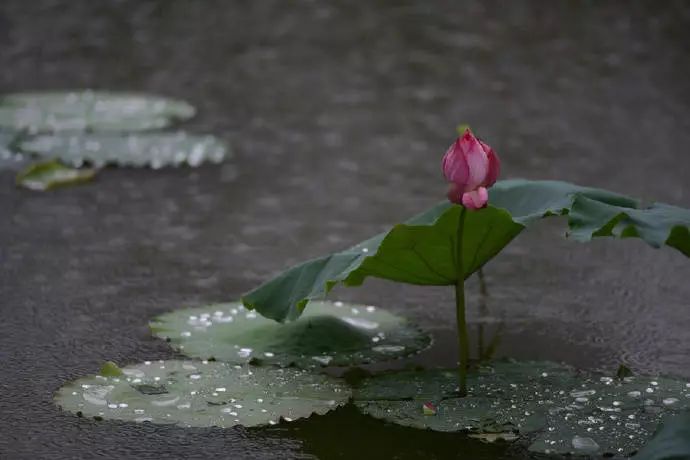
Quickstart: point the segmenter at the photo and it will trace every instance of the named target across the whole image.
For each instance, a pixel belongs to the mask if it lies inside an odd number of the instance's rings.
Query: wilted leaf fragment
[[[111,361],[107,361],[100,367],[99,374],[104,377],[119,377],[124,375],[121,369],[117,365],[117,364]]]
[[[194,135],[183,132],[176,133],[146,133],[125,135],[113,134],[75,134],[41,135],[30,138],[20,144],[20,150],[47,158],[56,158],[68,164],[78,166],[87,163],[100,167],[109,164],[138,167],[149,166],[155,169],[165,166],[178,166],[185,163],[195,167],[205,162],[219,163],[228,156],[228,148],[221,140],[209,135]]]
[[[56,395],[56,403],[65,410],[88,416],[127,421],[178,425],[188,427],[228,427],[236,425],[252,426],[276,424],[282,419],[288,421],[316,414],[323,414],[347,402],[350,396],[350,390],[337,379],[296,369],[281,369],[265,367],[238,366],[220,362],[194,361],[157,361],[124,367],[121,376],[99,375],[81,378],[62,387]]]
[[[0,127],[16,130],[25,130],[30,133],[95,130],[129,132],[162,128],[177,120],[185,120],[195,115],[195,108],[183,101],[149,95],[92,91],[76,91],[71,92],[19,93],[0,97]]]
[[[668,245],[690,257],[690,210],[659,204],[643,209],[635,199],[611,192],[555,181],[508,180],[497,182],[490,192],[489,207],[476,212],[467,213],[463,235],[463,272],[459,273],[453,258],[457,242],[459,206],[443,202],[403,224],[396,225],[390,230],[343,251],[305,262],[291,268],[245,295],[242,299],[245,305],[270,318],[280,321],[299,316],[309,300],[322,298],[337,282],[352,286],[359,285],[369,276],[413,284],[428,285],[453,285],[460,276],[468,277],[495,256],[527,226],[545,217],[567,215],[569,234],[574,240],[587,241],[595,237],[612,236],[621,238],[638,237],[653,247]]]
[[[365,380],[353,395],[356,406],[366,414],[406,426],[442,431],[466,431],[483,440],[510,439],[530,433],[535,433],[529,449],[534,452],[585,455],[628,455],[635,451],[651,436],[664,414],[690,409],[690,389],[685,382],[665,378],[627,377],[622,381],[606,376],[579,372],[567,366],[544,362],[497,362],[468,376],[469,396],[462,398],[457,397],[457,372],[448,370],[408,371],[386,374]],[[419,408],[423,401],[433,401],[438,413],[433,417],[425,416]]]
[[[313,303],[303,316],[292,322],[278,323],[247,310],[239,303],[214,304],[205,307],[173,311],[155,318],[150,325],[155,336],[169,340],[172,346],[187,356],[236,363],[243,363],[258,360],[263,364],[294,365],[304,368],[323,366],[347,366],[389,360],[406,356],[426,348],[431,342],[431,337],[412,325],[403,318],[371,305],[359,305],[325,301]]]
[[[32,164],[17,175],[16,180],[16,185],[37,191],[45,191],[55,188],[78,184],[90,181],[95,177],[96,171],[93,169],[77,169],[68,167],[62,164],[58,161],[49,161]]]
[[[617,370],[616,374],[616,378],[621,379],[621,380],[627,377],[632,377],[634,374],[631,369],[627,366],[623,364],[620,364]]]

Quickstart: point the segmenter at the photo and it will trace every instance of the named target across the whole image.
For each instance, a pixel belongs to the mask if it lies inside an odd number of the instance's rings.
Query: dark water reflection
[[[3,0],[0,5],[0,91],[87,87],[154,92],[190,100],[202,114],[188,127],[223,137],[235,146],[236,159],[222,167],[161,171],[109,170],[94,185],[43,195],[14,190],[12,173],[0,171],[0,359],[4,368],[0,378],[0,451],[2,458],[89,457],[282,458],[512,458],[516,453],[450,436],[416,433],[370,420],[347,411],[277,430],[192,430],[85,422],[55,410],[51,395],[64,381],[94,371],[104,359],[125,363],[172,356],[164,345],[148,337],[146,319],[174,308],[234,298],[289,264],[349,245],[431,205],[443,196],[438,163],[459,122],[468,122],[500,152],[506,177],[561,178],[689,207],[690,203],[690,82],[690,10],[686,2],[426,2],[31,1]],[[621,361],[640,371],[690,375],[690,289],[688,260],[670,250],[651,251],[638,241],[577,244],[563,240],[561,223],[551,222],[525,234],[486,268],[490,288],[488,334],[505,318],[497,356],[562,360],[578,366],[614,369]],[[408,315],[437,334],[436,347],[414,360],[427,365],[451,365],[455,360],[451,290],[394,285],[374,280],[357,290],[338,289],[333,296],[383,305]],[[471,306],[480,303],[476,279],[469,286]],[[485,315],[474,308],[470,320],[475,328]]]

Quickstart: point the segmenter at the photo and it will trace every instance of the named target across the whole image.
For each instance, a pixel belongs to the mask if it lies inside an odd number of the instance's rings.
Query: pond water
[[[232,145],[235,156],[221,166],[160,170],[110,169],[93,184],[43,195],[15,189],[12,170],[0,171],[0,363],[1,457],[8,458],[138,457],[235,458],[517,458],[524,455],[507,445],[487,445],[458,436],[417,431],[378,422],[345,407],[317,419],[263,429],[192,429],[85,421],[56,409],[51,397],[64,382],[95,371],[106,359],[126,364],[175,356],[147,331],[148,319],[172,309],[234,299],[288,265],[353,244],[432,205],[444,196],[439,162],[459,123],[470,123],[502,156],[504,177],[557,178],[687,207],[690,203],[690,80],[690,9],[686,3],[464,2],[338,2],[32,1],[4,0],[0,6],[0,92],[91,87],[154,93],[187,100],[197,107],[200,115],[184,127],[220,137]],[[473,343],[501,332],[496,356],[563,361],[580,367],[613,370],[622,362],[639,372],[690,377],[690,263],[670,248],[653,251],[639,241],[597,241],[586,246],[562,239],[562,223],[554,220],[525,233],[485,268],[489,295],[483,311],[475,278],[468,285]],[[413,359],[419,364],[452,366],[456,359],[452,289],[400,286],[372,279],[359,289],[335,289],[332,298],[380,305],[416,321],[436,335],[433,348]]]

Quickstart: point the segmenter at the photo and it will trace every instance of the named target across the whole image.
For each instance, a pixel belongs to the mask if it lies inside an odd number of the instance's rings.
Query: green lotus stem
[[[462,207],[459,215],[457,240],[456,249],[456,265],[458,276],[455,287],[456,301],[456,315],[458,334],[459,368],[458,366],[459,388],[460,396],[467,396],[467,375],[469,356],[469,343],[465,311],[464,271],[463,264],[463,233],[466,209]]]
[[[480,293],[483,299],[484,299],[489,296],[488,295],[488,290],[485,279],[482,266],[477,271],[477,273],[479,281]],[[486,308],[486,301],[482,302],[482,309],[485,310]]]
[[[479,281],[480,293],[479,315],[483,317],[487,315],[487,306],[486,297],[488,296],[488,292],[482,266],[477,271]],[[480,362],[485,360],[484,351],[484,325],[481,321],[478,326],[478,356]]]

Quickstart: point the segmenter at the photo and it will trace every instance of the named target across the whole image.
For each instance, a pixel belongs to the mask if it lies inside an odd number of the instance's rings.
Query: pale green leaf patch
[[[157,129],[166,127],[176,120],[185,120],[191,118],[196,112],[193,106],[183,101],[149,95],[100,91],[77,91],[24,93],[10,94],[0,97],[0,128],[34,133],[45,132],[84,131],[90,130],[127,132]]]
[[[144,133],[127,135],[104,133],[89,134],[85,133],[71,134],[42,135],[31,137],[20,143],[19,147],[21,151],[42,157],[56,159],[76,167],[88,164],[100,167],[111,164],[122,166],[138,167],[149,166],[155,169],[167,166],[178,166],[185,164],[195,167],[205,162],[220,163],[230,155],[229,150],[225,143],[211,135],[194,135],[183,132],[176,133]]]
[[[404,357],[425,349],[431,342],[430,336],[423,332],[403,318],[375,306],[323,301],[312,303],[304,315],[292,322],[280,323],[265,318],[245,308],[239,302],[210,305],[198,308],[178,310],[161,315],[150,322],[151,329],[155,336],[168,340],[173,347],[187,356],[205,359],[213,358],[217,360],[232,363],[258,362],[283,366],[294,365],[304,368],[327,366],[350,366]]]

